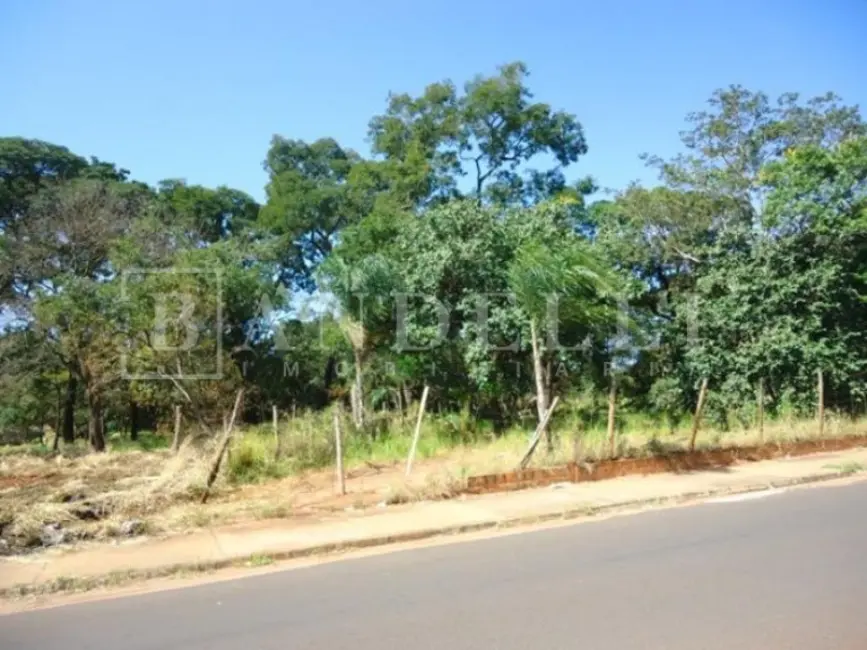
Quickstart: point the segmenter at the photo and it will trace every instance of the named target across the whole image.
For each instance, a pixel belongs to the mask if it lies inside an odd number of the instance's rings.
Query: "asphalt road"
[[[865,650],[867,640],[867,482],[843,486],[803,489],[740,503],[708,503],[478,541],[410,550],[172,591],[86,603],[0,617],[0,648],[7,650],[251,650],[255,649],[380,650],[526,650],[531,649],[664,650]]]

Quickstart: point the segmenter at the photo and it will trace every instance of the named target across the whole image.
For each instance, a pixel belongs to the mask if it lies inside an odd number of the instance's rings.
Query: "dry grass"
[[[148,519],[176,503],[186,501],[200,493],[205,479],[207,452],[187,444],[175,457],[164,451],[150,452],[126,451],[68,457],[41,458],[36,456],[4,456],[0,461],[0,526],[3,538],[11,550],[22,550],[42,545],[41,539],[46,525],[55,524],[62,528],[68,541],[111,538],[122,534],[123,523],[134,519],[141,520],[130,526],[139,534],[148,530]]]
[[[0,454],[0,532],[9,553],[41,548],[45,525],[57,524],[69,542],[110,540],[130,534],[166,534],[240,521],[281,518],[303,521],[416,500],[447,498],[461,490],[468,476],[513,470],[526,449],[530,428],[513,428],[494,437],[490,430],[461,416],[431,417],[425,421],[412,476],[404,478],[405,456],[410,445],[411,419],[391,421],[376,431],[355,432],[347,422],[345,440],[348,495],[337,495],[333,467],[334,444],[329,413],[305,416],[281,426],[279,447],[270,427],[248,427],[236,441],[209,503],[198,504],[213,446],[185,444],[176,456],[165,450],[147,451],[116,450],[103,454],[81,454],[53,457],[32,453]],[[533,460],[534,466],[560,464],[578,456],[585,461],[609,456],[608,438],[602,425],[585,431],[565,408],[554,423],[554,451],[549,454],[543,441]],[[689,421],[672,430],[639,418],[624,417],[617,435],[618,456],[646,455],[687,446],[690,433]],[[765,442],[811,439],[817,435],[817,423],[810,420],[782,420],[765,423]],[[756,430],[720,431],[709,427],[699,432],[699,448],[752,445],[760,442]],[[867,421],[830,416],[825,427],[825,437],[840,437],[867,433]]]

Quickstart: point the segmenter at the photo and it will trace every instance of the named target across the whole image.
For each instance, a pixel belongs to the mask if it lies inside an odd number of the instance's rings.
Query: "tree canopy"
[[[86,436],[95,450],[105,449],[106,432],[169,421],[176,404],[188,405],[203,432],[215,430],[239,386],[246,390],[243,419],[261,420],[273,406],[317,409],[348,398],[358,430],[368,431],[374,408],[401,409],[427,385],[432,407],[492,420],[497,427],[530,414],[542,420],[554,394],[604,392],[614,371],[631,407],[654,417],[675,417],[689,410],[702,379],[712,384],[711,417],[732,426],[762,381],[773,409],[807,410],[814,401],[816,370],[825,372],[828,407],[852,413],[867,409],[867,339],[861,325],[867,315],[867,130],[860,111],[832,93],[805,100],[792,91],[775,98],[735,85],[713,92],[704,110],[687,114],[680,153],[669,159],[643,155],[659,182],[649,185],[632,184],[602,198],[591,176],[575,172],[589,148],[580,117],[534,97],[528,66],[517,61],[459,84],[447,79],[428,84],[418,96],[394,91],[368,125],[369,152],[354,151],[327,135],[311,142],[276,133],[264,152],[264,203],[233,187],[209,188],[170,178],[149,186],[115,163],[73,153],[61,145],[18,137],[0,138],[0,290],[5,324],[0,335],[0,440],[26,438],[49,422],[69,441]],[[302,307],[304,293],[320,303],[316,318]]]

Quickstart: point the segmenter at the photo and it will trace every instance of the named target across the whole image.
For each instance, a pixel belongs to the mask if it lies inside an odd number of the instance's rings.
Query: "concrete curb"
[[[245,554],[204,562],[172,563],[153,569],[133,569],[83,578],[63,577],[43,582],[24,583],[0,589],[0,599],[11,599],[29,596],[82,592],[102,587],[118,586],[135,581],[165,577],[180,574],[211,572],[231,567],[247,566],[265,556],[270,562],[291,560],[319,556],[327,557],[358,550],[491,530],[503,530],[556,521],[566,521],[621,512],[629,512],[650,507],[675,506],[714,497],[740,494],[778,488],[783,488],[850,477],[855,473],[848,471],[835,471],[820,474],[735,487],[685,493],[668,497],[653,497],[596,506],[585,506],[503,519],[491,519],[474,523],[438,527],[395,534],[370,537],[334,543],[319,544],[285,551],[272,551],[265,554]]]

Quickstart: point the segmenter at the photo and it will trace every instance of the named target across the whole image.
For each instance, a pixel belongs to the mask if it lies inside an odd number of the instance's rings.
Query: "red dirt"
[[[467,482],[466,493],[477,494],[537,487],[563,482],[578,482],[604,480],[624,476],[715,469],[727,467],[739,461],[756,461],[788,456],[796,456],[835,451],[867,446],[867,436],[821,440],[809,440],[785,443],[770,443],[759,446],[728,448],[695,452],[679,451],[660,456],[603,460],[594,464],[583,464],[571,463],[562,466],[469,477]]]
[[[32,485],[50,483],[53,477],[50,475],[34,475],[29,475],[5,476],[0,476],[0,489],[15,488],[21,488],[28,487]]]

